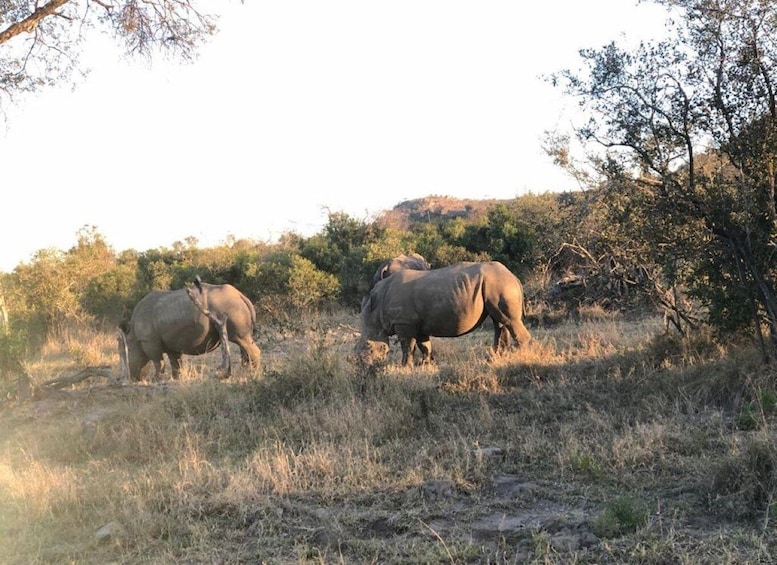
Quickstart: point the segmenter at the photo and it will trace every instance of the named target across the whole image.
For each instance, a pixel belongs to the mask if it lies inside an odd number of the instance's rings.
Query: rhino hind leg
[[[429,336],[424,336],[419,338],[417,342],[418,348],[421,353],[421,364],[423,365],[433,363],[432,346]]]
[[[168,357],[170,361],[172,376],[173,379],[178,379],[180,375],[181,365],[181,359],[182,355],[179,353],[168,353]]]
[[[400,338],[400,342],[402,353],[402,366],[411,366],[413,362],[413,357],[416,346],[416,337],[411,337],[409,338]]]
[[[531,337],[522,322],[518,321],[516,329],[516,324],[510,324],[494,323],[495,332],[494,337],[493,349],[496,353],[500,353],[512,348],[524,346],[530,341]]]
[[[252,340],[242,340],[236,342],[240,349],[241,357],[241,365],[256,368],[260,367],[261,357],[261,351]]]
[[[508,349],[510,344],[510,333],[504,323],[494,322],[494,337],[492,349],[496,353],[501,353]]]

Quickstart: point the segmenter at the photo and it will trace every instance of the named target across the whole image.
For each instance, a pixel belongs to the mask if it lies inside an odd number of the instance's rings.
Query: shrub
[[[771,439],[755,439],[750,441],[737,453],[728,457],[713,470],[710,488],[708,493],[714,507],[723,513],[735,518],[751,518],[762,516],[764,512],[774,512],[777,493],[777,447]]]
[[[594,524],[594,531],[599,537],[606,538],[618,537],[635,531],[647,523],[648,509],[644,501],[628,496],[622,496],[616,498],[609,503]]]

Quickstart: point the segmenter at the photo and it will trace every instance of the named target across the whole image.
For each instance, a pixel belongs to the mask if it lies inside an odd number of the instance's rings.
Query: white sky
[[[317,233],[327,221],[327,210],[366,220],[404,200],[434,195],[468,198],[512,198],[525,193],[576,189],[574,182],[555,167],[541,149],[543,131],[568,127],[572,103],[540,76],[579,64],[578,48],[599,47],[612,40],[650,39],[660,33],[664,15],[652,6],[635,6],[635,0],[547,0],[529,3],[512,0],[395,0],[387,3],[370,0],[251,0],[224,5],[218,33],[193,64],[125,62],[103,43],[95,43],[89,55],[94,71],[76,90],[48,90],[8,111],[9,131],[0,133],[0,175],[4,208],[0,220],[0,271],[10,271],[42,248],[70,249],[81,226],[93,224],[115,250],[164,248],[193,235],[202,247],[221,244],[230,236],[270,242],[289,229],[307,236]]]

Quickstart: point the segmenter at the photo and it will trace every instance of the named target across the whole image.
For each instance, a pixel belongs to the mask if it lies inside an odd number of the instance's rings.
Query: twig
[[[451,564],[455,564],[455,560],[452,555],[447,545],[440,535],[432,528],[422,520],[419,519],[419,522],[430,531],[432,532],[435,537],[439,540],[446,552],[451,563]]]

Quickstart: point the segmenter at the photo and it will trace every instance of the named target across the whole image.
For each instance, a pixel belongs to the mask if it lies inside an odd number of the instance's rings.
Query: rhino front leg
[[[157,381],[161,379],[161,376],[164,372],[164,366],[165,368],[164,360],[161,358],[158,359],[156,358],[151,359],[154,369],[153,381]]]

